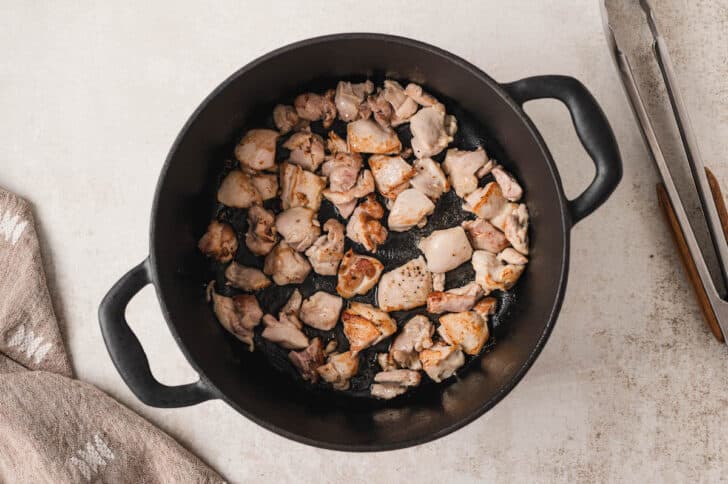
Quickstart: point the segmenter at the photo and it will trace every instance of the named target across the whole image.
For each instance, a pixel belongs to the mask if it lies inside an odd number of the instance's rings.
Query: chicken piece
[[[358,352],[381,341],[395,333],[397,329],[397,325],[387,312],[368,304],[356,302],[351,302],[349,307],[342,312],[343,331],[349,342],[351,351]]]
[[[350,153],[344,152],[338,152],[327,158],[322,167],[322,174],[329,179],[329,190],[336,192],[345,192],[355,186],[362,164],[362,157],[357,153]]]
[[[398,195],[408,187],[410,179],[418,172],[403,159],[399,156],[373,155],[369,157],[368,163],[374,177],[375,183],[378,190],[384,197],[392,200],[396,199]]]
[[[375,258],[356,254],[351,249],[345,253],[339,269],[336,291],[343,297],[348,299],[356,295],[366,294],[376,285],[380,278],[383,268],[383,264]]]
[[[382,91],[380,89],[376,95],[371,95],[367,98],[366,105],[368,112],[380,126],[386,129],[391,126],[394,110],[392,106],[385,98]],[[363,116],[363,118],[367,118],[367,116]]]
[[[448,149],[442,166],[446,174],[448,174],[450,182],[459,197],[464,197],[473,192],[478,186],[478,180],[477,173],[488,161],[486,153],[482,147],[478,147],[476,150],[470,151],[460,150],[456,148]]]
[[[405,190],[398,195],[391,208],[388,218],[388,226],[390,230],[398,232],[403,232],[408,230],[415,226],[423,227],[427,222],[427,216],[434,212],[435,206],[429,198],[417,189],[411,188]]]
[[[491,159],[486,162],[476,173],[476,178],[480,179],[491,173],[492,169],[496,166],[496,162],[495,161]]]
[[[507,203],[498,184],[494,182],[490,182],[483,187],[478,188],[465,197],[465,202],[463,205],[463,209],[471,212],[484,219],[491,219],[501,213]]]
[[[234,262],[229,265],[225,271],[225,277],[230,285],[247,292],[257,291],[270,286],[271,281],[263,272],[256,268],[245,266]]]
[[[433,291],[444,291],[446,279],[446,274],[442,273],[432,273],[433,287]]]
[[[512,175],[505,170],[502,166],[494,166],[491,171],[496,181],[500,187],[504,197],[508,200],[512,202],[518,201],[523,196],[523,191],[521,187]]]
[[[515,264],[524,265],[528,263],[527,257],[513,248],[509,246],[497,255],[497,259],[507,264]]]
[[[255,296],[251,295],[240,295],[232,297],[227,297],[217,294],[211,284],[210,289],[210,293],[213,304],[213,310],[218,320],[223,327],[241,341],[247,344],[250,352],[254,351],[253,336],[253,329],[260,323],[263,313]]]
[[[365,196],[373,192],[375,188],[373,176],[369,170],[362,170],[358,177],[354,186],[349,190],[338,192],[329,189],[323,190],[323,195],[332,203],[336,206],[343,218],[348,218],[351,214],[356,206],[357,199]]]
[[[374,378],[375,383],[371,385],[370,389],[372,396],[382,399],[391,399],[404,393],[411,387],[419,385],[421,377],[419,372],[411,370],[391,370],[377,373]]]
[[[472,264],[476,272],[475,280],[483,289],[486,295],[489,294],[494,290],[508,290],[515,284],[525,269],[525,265],[511,264],[506,264],[499,260],[496,255],[486,251],[475,251],[472,258]]]
[[[456,268],[471,258],[473,251],[463,228],[458,226],[447,229],[434,231],[430,235],[419,242],[418,247],[424,254],[427,261],[427,269],[431,272],[440,273],[444,273]]]
[[[405,93],[419,105],[425,107],[435,107],[444,111],[444,106],[435,98],[431,94],[425,93],[422,87],[418,85],[413,83],[409,83],[405,89]]]
[[[375,252],[380,244],[384,243],[388,234],[387,230],[383,227],[380,221],[384,214],[384,209],[376,200],[375,195],[371,194],[356,207],[346,227],[346,233],[347,237],[356,243],[361,244],[368,252]]]
[[[474,282],[472,282],[461,287],[452,289],[444,292],[440,291],[436,291],[429,294],[427,298],[427,312],[434,314],[440,314],[446,312],[461,312],[470,310],[483,295],[483,291],[480,285]]]
[[[467,234],[472,247],[477,250],[486,250],[490,252],[497,253],[509,246],[509,243],[504,234],[490,223],[484,219],[478,218],[474,220],[463,221],[462,226]]]
[[[418,158],[432,157],[440,153],[453,139],[454,134],[457,130],[457,124],[454,116],[445,115],[444,111],[440,111],[434,107],[425,107],[420,110],[410,118],[410,128],[413,137],[411,141],[411,145],[415,155]]]
[[[251,180],[253,185],[260,195],[263,201],[275,198],[278,194],[278,180],[275,174],[261,174],[252,175]]]
[[[414,167],[417,173],[410,181],[411,186],[421,192],[429,198],[434,201],[440,198],[442,194],[450,190],[450,185],[440,165],[431,158],[423,158],[415,160]]]
[[[328,132],[328,137],[326,143],[326,149],[333,155],[340,153],[346,153],[348,150],[346,140],[342,138],[332,130]]]
[[[390,346],[389,353],[392,361],[402,368],[406,368],[417,370],[422,369],[418,354],[425,349],[429,348],[433,345],[432,336],[434,333],[434,327],[428,318],[422,315],[416,315],[407,322]],[[383,363],[390,366],[389,360],[384,359],[380,362],[380,366],[384,369]]]
[[[322,196],[322,192],[326,185],[326,179],[301,168],[300,166],[285,162],[280,165],[281,191],[281,205],[284,210],[294,207],[305,207],[317,212],[320,207]]]
[[[281,241],[265,258],[264,269],[264,273],[272,277],[273,281],[280,286],[291,284],[302,284],[312,269],[306,258],[289,246],[285,241]]]
[[[516,250],[522,254],[527,255],[529,252],[528,226],[529,216],[527,208],[525,204],[519,204],[515,209],[510,211],[509,215],[504,220],[503,229],[506,238]]]
[[[323,229],[328,234],[320,236],[312,246],[307,249],[305,253],[315,272],[321,275],[336,275],[339,264],[343,257],[344,245],[344,226],[335,219],[330,219],[324,223]]]
[[[361,108],[365,101],[366,96],[374,91],[374,86],[372,82],[368,80],[364,82],[356,84],[344,81],[339,81],[335,93],[335,103],[339,117],[342,121],[349,122],[366,116],[361,116]]]
[[[314,133],[308,132],[296,132],[283,145],[283,147],[290,150],[289,162],[299,166],[311,172],[315,172],[324,160],[324,142],[322,137]]]
[[[300,373],[303,379],[312,383],[317,383],[319,375],[316,370],[323,365],[325,360],[322,343],[320,338],[317,337],[312,339],[307,347],[300,351],[291,351],[288,355],[289,359],[294,366]]]
[[[353,121],[347,125],[347,144],[349,152],[383,154],[396,154],[401,151],[402,145],[395,131],[390,128],[383,128],[375,121],[371,119]]]
[[[461,347],[466,354],[475,355],[479,353],[489,336],[489,331],[486,318],[481,317],[481,315],[473,311],[466,311],[462,312],[445,314],[439,318],[440,325],[438,328],[438,333],[448,344]]]
[[[275,161],[276,144],[279,134],[277,131],[266,129],[252,129],[247,132],[234,150],[236,158],[240,162],[241,166],[253,170],[268,170],[274,167]]]
[[[324,347],[324,352],[327,356],[328,355],[332,353],[337,349],[338,345],[337,341],[334,338],[327,343],[325,349]]]
[[[323,95],[312,93],[305,93],[296,97],[294,101],[296,112],[300,118],[310,121],[315,121],[322,120],[324,128],[329,128],[333,122],[337,115],[336,106],[334,100],[335,92],[333,89],[328,91]]]
[[[262,204],[262,197],[255,187],[250,175],[239,170],[232,170],[225,178],[218,189],[217,198],[220,203],[229,207],[240,208],[248,208],[254,205],[258,205]]]
[[[245,238],[246,245],[251,252],[256,255],[267,255],[273,248],[277,241],[277,232],[275,226],[275,215],[270,211],[260,206],[254,206],[249,209],[247,214],[248,228]]]
[[[333,329],[336,325],[342,308],[343,302],[342,298],[323,291],[317,291],[302,303],[299,315],[301,320],[306,324],[317,329],[327,331]]]
[[[300,350],[305,348],[309,345],[309,341],[306,335],[297,327],[288,321],[280,321],[269,314],[263,315],[263,322],[265,327],[261,335],[263,338],[275,343],[286,349],[295,350]]]
[[[345,390],[349,388],[350,384],[349,380],[357,373],[359,364],[358,354],[352,351],[348,351],[343,353],[335,353],[328,356],[327,363],[317,368],[317,372],[325,382],[332,384],[333,388],[337,390]]]
[[[398,82],[391,80],[385,80],[383,89],[381,94],[383,98],[391,104],[393,111],[391,118],[391,124],[395,126],[409,121],[419,107],[415,101],[406,94],[405,90]]]
[[[391,351],[386,353],[378,353],[376,358],[379,365],[383,371],[395,370],[397,367],[396,362],[392,359]]]
[[[294,289],[285,304],[280,310],[278,319],[280,323],[289,324],[299,329],[303,329],[303,324],[299,318],[299,314],[303,301],[303,297],[298,289]]]
[[[229,262],[234,256],[238,247],[238,243],[235,232],[229,224],[212,220],[208,226],[206,232],[201,238],[198,243],[198,249],[208,257],[213,257],[220,262]]]
[[[449,345],[442,342],[438,342],[428,349],[422,351],[419,356],[422,367],[426,374],[435,382],[440,382],[452,376],[458,368],[464,364],[464,354],[458,347]]]
[[[319,236],[321,231],[319,221],[315,218],[317,213],[310,209],[303,207],[292,207],[277,215],[275,224],[277,232],[283,237],[287,244],[297,251],[302,252],[309,248],[316,240]]]
[[[484,297],[477,302],[472,308],[472,311],[476,313],[481,316],[484,320],[488,320],[489,316],[493,315],[496,311],[497,299],[493,297]]]
[[[409,310],[426,304],[428,294],[432,292],[432,277],[426,266],[424,258],[420,256],[382,275],[377,292],[377,304],[382,310],[387,311]]]
[[[294,107],[289,105],[282,105],[278,104],[273,111],[273,118],[274,122],[281,135],[286,134],[292,130],[298,131],[309,126],[309,121],[299,117]]]

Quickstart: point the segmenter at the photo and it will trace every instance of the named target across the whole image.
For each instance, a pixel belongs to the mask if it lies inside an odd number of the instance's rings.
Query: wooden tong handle
[[[694,261],[691,256],[683,233],[679,225],[673,208],[663,184],[659,183],[657,187],[658,200],[661,206],[675,243],[688,276],[695,293],[704,318],[715,337],[720,343],[725,341],[716,317],[711,307],[703,284],[700,278]],[[724,236],[728,237],[728,213],[718,181],[712,172],[706,167],[706,174],[721,223]]]

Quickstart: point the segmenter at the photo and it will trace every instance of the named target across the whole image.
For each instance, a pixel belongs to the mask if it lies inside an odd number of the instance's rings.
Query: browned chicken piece
[[[371,115],[377,123],[385,129],[390,127],[394,110],[392,106],[385,98],[381,90],[375,95],[370,95],[366,102],[366,107]],[[365,119],[367,116],[363,116]]]
[[[397,329],[396,322],[390,317],[388,313],[368,304],[356,302],[351,302],[349,307],[342,312],[342,319],[344,333],[350,344],[351,351],[358,352],[366,348],[379,342],[395,333]]]
[[[278,194],[278,180],[275,174],[262,174],[256,174],[251,177],[252,183],[255,188],[261,196],[263,201],[275,198]]]
[[[347,123],[363,117],[361,111],[367,95],[372,93],[374,89],[374,84],[368,80],[365,82],[356,84],[344,81],[339,81],[335,93],[335,103],[338,113],[339,118]]]
[[[228,281],[228,284],[247,292],[251,292],[260,290],[270,286],[271,282],[269,278],[259,269],[242,265],[236,262],[232,262],[225,270],[225,276]]]
[[[445,287],[446,277],[446,273],[432,273],[433,291],[444,291]]]
[[[523,191],[521,187],[512,175],[505,170],[502,166],[495,166],[491,171],[496,181],[500,187],[505,198],[512,202],[518,201],[523,196]]]
[[[450,182],[459,197],[465,197],[474,191],[478,186],[478,171],[488,162],[487,155],[482,147],[478,147],[477,149],[472,151],[460,150],[456,148],[448,149],[442,167],[445,173],[448,174]]]
[[[434,382],[440,382],[452,376],[458,368],[464,364],[464,354],[458,347],[449,345],[443,342],[437,342],[431,348],[423,350],[419,355],[423,370]]]
[[[362,164],[362,157],[357,153],[348,153],[344,151],[338,152],[327,158],[322,167],[322,174],[329,179],[329,190],[333,192],[345,192],[354,187],[357,181]]]
[[[507,264],[517,264],[524,265],[528,263],[527,257],[513,248],[512,247],[508,247],[498,254],[497,257],[499,260]]]
[[[424,254],[427,261],[427,268],[430,272],[439,273],[445,273],[456,268],[470,259],[473,252],[469,241],[462,227],[458,226],[442,230],[433,231],[430,235],[419,242],[418,247]]]
[[[502,212],[508,202],[503,196],[502,192],[498,184],[494,182],[490,182],[483,187],[478,188],[465,197],[465,203],[462,205],[464,210],[472,212],[481,218],[489,220],[498,215]]]
[[[419,353],[425,349],[429,348],[433,345],[432,336],[434,333],[434,327],[428,318],[422,315],[416,315],[407,322],[392,343],[389,350],[389,355],[391,355],[391,359],[398,367],[418,370],[422,368],[419,358]],[[379,362],[383,369],[388,369],[381,365],[384,363],[389,366],[389,360],[384,360]]]
[[[308,208],[302,207],[292,207],[278,214],[275,223],[277,232],[282,236],[288,245],[297,251],[302,252],[309,248],[316,240],[319,236],[321,231],[319,222],[314,211]]]
[[[334,338],[327,343],[325,349],[324,347],[324,352],[327,356],[328,355],[332,353],[337,349],[338,345],[337,341]]]
[[[375,383],[371,385],[371,395],[380,399],[391,399],[404,393],[411,387],[419,385],[421,377],[419,372],[411,370],[403,370],[394,370],[377,373],[374,378]]]
[[[379,365],[383,371],[394,370],[398,368],[390,352],[386,353],[378,353],[376,358]]]
[[[425,92],[422,87],[418,85],[413,83],[409,83],[405,89],[405,93],[418,104],[424,107],[429,107],[438,106],[438,109],[444,110],[444,106],[442,106],[436,98],[429,94]]]
[[[246,133],[235,149],[235,155],[242,167],[257,171],[262,170],[268,170],[274,167],[275,161],[276,142],[279,135],[277,131],[266,129],[252,129]]]
[[[346,153],[348,150],[346,140],[342,138],[332,130],[328,132],[328,137],[326,143],[326,149],[333,155],[340,153]]]
[[[411,186],[421,192],[433,201],[438,199],[446,192],[450,190],[450,185],[442,169],[439,164],[430,158],[422,158],[416,160],[414,164],[416,175],[410,181]]]
[[[398,154],[402,149],[402,145],[395,131],[390,128],[383,128],[375,121],[371,119],[353,121],[347,125],[347,144],[349,152],[381,154]]]
[[[343,305],[343,301],[341,297],[330,294],[324,291],[317,291],[302,303],[299,315],[302,321],[306,324],[317,329],[327,331],[333,329],[336,325]]]
[[[391,118],[391,124],[395,126],[409,121],[419,107],[415,101],[407,95],[403,87],[398,82],[391,80],[385,80],[383,89],[381,95],[391,104],[393,112]]]
[[[425,158],[434,156],[440,153],[453,139],[453,137],[457,130],[457,123],[454,116],[447,115],[434,107],[426,107],[421,109],[410,118],[410,128],[413,137],[411,141],[411,145],[415,155],[418,158]]]
[[[340,262],[343,257],[344,245],[344,226],[335,219],[330,219],[324,223],[323,228],[326,234],[320,236],[312,246],[307,249],[305,253],[315,272],[321,275],[336,275]]]
[[[476,172],[476,176],[478,179],[482,178],[491,173],[492,169],[496,166],[496,162],[493,159],[489,160]]]
[[[210,291],[213,304],[213,310],[218,320],[224,328],[241,341],[248,345],[248,349],[252,352],[254,348],[253,339],[253,329],[259,324],[263,314],[256,298],[252,295],[240,295],[232,297],[227,297],[217,294],[211,286]]]
[[[426,304],[428,294],[432,291],[432,281],[431,274],[427,269],[425,259],[420,256],[382,275],[377,291],[377,304],[384,311],[395,311],[412,309]]]
[[[496,312],[497,299],[493,297],[483,297],[473,306],[472,311],[476,313],[486,320],[492,315]]]
[[[415,226],[422,227],[427,223],[427,216],[434,212],[435,206],[431,200],[419,190],[413,188],[409,188],[400,193],[392,205],[388,218],[388,226],[391,231],[402,232],[409,230]]]
[[[369,157],[368,163],[374,177],[376,186],[379,192],[386,198],[394,201],[401,192],[408,188],[410,179],[416,175],[417,171],[402,158],[397,156],[373,155]]]
[[[384,267],[382,263],[375,258],[362,255],[356,254],[351,249],[344,254],[339,268],[338,279],[336,290],[342,297],[349,299],[356,295],[366,294],[376,285],[379,280]]]
[[[481,317],[481,315],[473,311],[466,311],[462,312],[445,314],[439,318],[440,325],[438,328],[438,333],[448,344],[461,347],[466,354],[473,355],[478,354],[489,337],[489,331],[486,318]]]
[[[212,220],[208,226],[206,232],[198,242],[198,249],[207,256],[212,257],[221,262],[229,262],[234,256],[238,247],[238,243],[235,232],[229,224]]]
[[[331,89],[322,95],[311,93],[305,93],[295,97],[294,104],[297,113],[300,118],[310,121],[315,121],[322,120],[324,128],[329,128],[336,117],[337,113],[336,106],[334,101],[335,95],[335,90]]]
[[[486,251],[475,251],[472,258],[472,263],[476,274],[475,280],[483,289],[486,295],[495,290],[508,290],[515,284],[525,269],[525,265],[513,264],[506,264],[499,260],[496,255]]]
[[[369,252],[376,252],[377,248],[386,240],[388,233],[380,222],[384,214],[384,209],[376,200],[375,195],[371,194],[356,207],[346,227],[346,234],[349,239],[361,245]]]
[[[324,160],[324,142],[322,137],[314,133],[304,131],[293,134],[283,145],[283,147],[290,150],[289,162],[298,165],[311,172],[315,172]]]
[[[265,327],[261,335],[263,338],[275,343],[286,349],[295,350],[300,350],[309,346],[309,341],[307,337],[301,330],[289,321],[280,321],[271,315],[267,314],[263,316],[263,322]]]
[[[279,319],[283,319],[286,316],[296,316],[291,322],[298,328],[302,328],[302,324],[298,318],[299,313],[303,303],[303,297],[298,289],[294,289],[286,302],[279,312]]]
[[[286,134],[292,130],[298,131],[309,126],[309,121],[299,117],[294,107],[289,105],[282,105],[278,104],[273,111],[273,118],[277,129],[279,130],[280,134]]]
[[[267,255],[273,248],[277,241],[277,234],[275,226],[275,215],[270,211],[260,206],[254,206],[249,209],[247,214],[248,228],[245,239],[246,245],[251,252],[256,255]]]
[[[483,291],[479,284],[472,282],[461,287],[452,289],[444,292],[436,291],[429,294],[427,298],[427,309],[429,313],[436,314],[440,314],[446,312],[461,312],[470,310],[483,295]]]
[[[334,353],[329,355],[327,359],[327,363],[319,367],[317,371],[323,380],[331,384],[335,390],[345,390],[349,388],[350,384],[349,380],[357,373],[359,364],[358,354],[351,351],[341,353]]]
[[[323,196],[336,206],[343,218],[348,218],[351,214],[356,206],[357,199],[365,196],[373,192],[375,188],[373,176],[369,170],[362,170],[359,174],[356,182],[354,186],[348,190],[341,192],[337,192],[330,189],[323,190]]]
[[[529,245],[528,230],[529,216],[527,208],[525,204],[509,204],[504,213],[507,212],[506,216],[502,217],[503,222],[501,226],[507,239],[513,247],[519,252],[526,255],[529,253]],[[495,226],[499,222],[494,218],[492,221]]]
[[[302,284],[312,269],[306,258],[289,246],[285,241],[281,241],[266,257],[264,267],[264,273],[272,277],[273,281],[280,286],[290,284]]]
[[[476,219],[463,222],[462,226],[465,230],[472,247],[477,250],[486,250],[495,253],[499,252],[510,245],[504,234],[490,223],[484,219],[478,218]]]
[[[250,175],[239,170],[233,170],[226,176],[217,192],[217,198],[220,203],[229,207],[242,208],[248,208],[254,205],[258,205],[262,204],[262,199],[261,195],[257,190]]]
[[[290,361],[299,372],[304,380],[313,383],[317,383],[319,375],[316,370],[324,364],[325,358],[323,350],[323,346],[320,338],[317,337],[312,339],[308,346],[304,349],[300,351],[291,351],[288,355]]]
[[[281,205],[284,210],[294,207],[305,207],[317,212],[320,207],[322,196],[322,192],[326,185],[326,179],[316,175],[296,165],[285,162],[280,165],[281,193]]]

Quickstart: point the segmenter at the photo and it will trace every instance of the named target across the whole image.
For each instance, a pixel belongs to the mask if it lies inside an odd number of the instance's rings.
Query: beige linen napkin
[[[221,477],[164,433],[93,386],[74,379],[47,288],[36,231],[28,202],[0,188],[0,482],[126,482],[141,483],[164,482],[222,482]]]

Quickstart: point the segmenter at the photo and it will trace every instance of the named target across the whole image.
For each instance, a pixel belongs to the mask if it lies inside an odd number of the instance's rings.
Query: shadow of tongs
[[[657,195],[692,285],[696,293],[702,312],[714,335],[720,341],[725,341],[723,334],[728,334],[728,303],[719,292],[713,280],[665,159],[632,72],[628,59],[619,48],[609,21],[605,0],[600,0],[606,37],[629,101],[637,120],[644,138],[662,178],[662,183],[657,184]],[[677,87],[671,60],[664,39],[658,31],[653,11],[647,0],[640,0],[640,5],[645,13],[653,39],[653,51],[660,68],[685,153],[687,158],[714,249],[720,266],[720,273],[724,281],[728,281],[728,245],[726,241],[728,230],[728,213],[717,180],[710,170],[704,166],[684,103]]]

